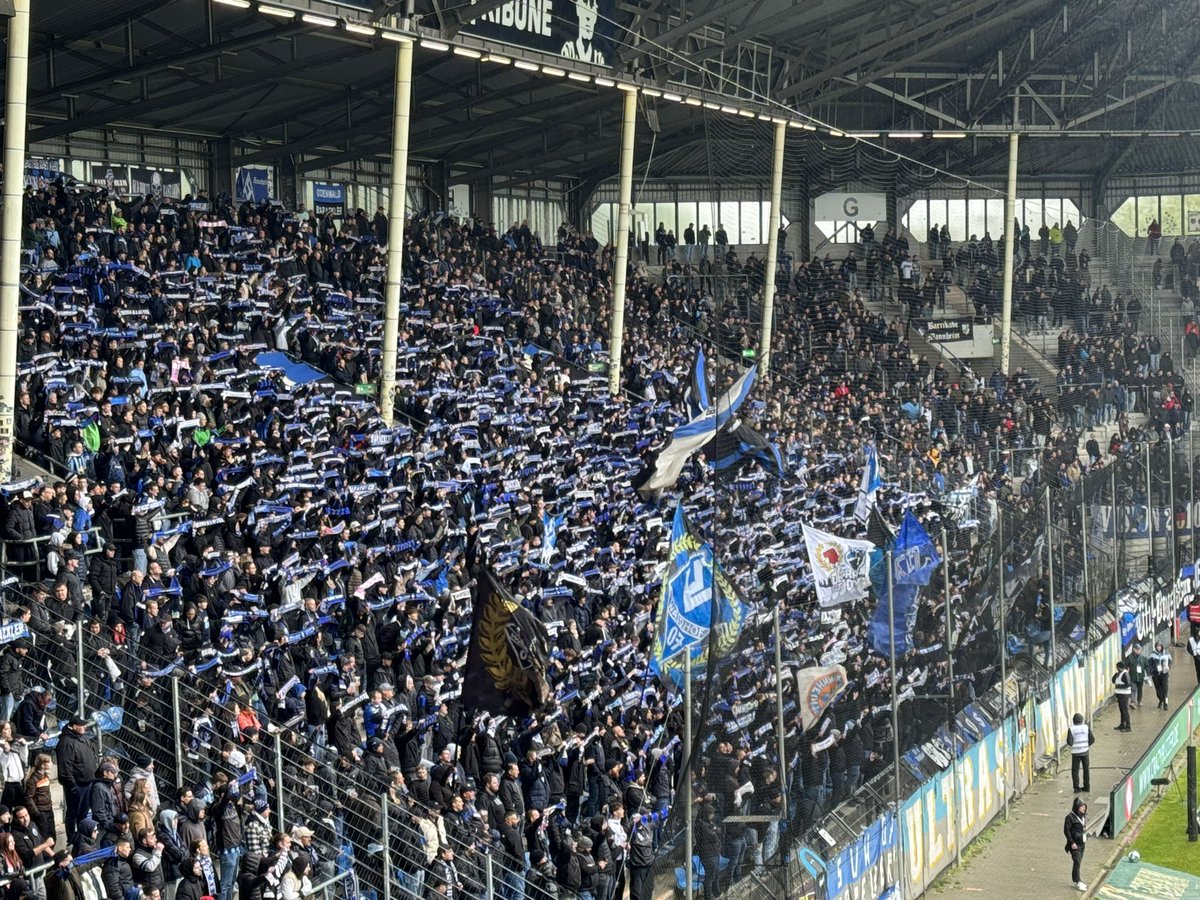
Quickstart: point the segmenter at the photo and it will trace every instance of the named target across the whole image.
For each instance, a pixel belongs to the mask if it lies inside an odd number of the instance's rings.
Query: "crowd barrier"
[[[1018,798],[1034,780],[1037,760],[1058,754],[1071,717],[1078,712],[1098,712],[1113,695],[1112,674],[1135,637],[1144,641],[1165,637],[1178,621],[1178,612],[1195,590],[1194,573],[1200,565],[1183,566],[1179,577],[1170,585],[1134,586],[1112,598],[1113,609],[1093,627],[1108,630],[1086,651],[1067,659],[1044,685],[1023,685],[1027,694],[998,726],[963,748],[943,771],[927,780],[902,803],[898,814],[888,809],[834,857],[821,861],[826,900],[874,900],[881,897],[913,900],[926,892],[962,851],[1002,813],[1006,799]],[[1118,835],[1151,790],[1151,779],[1158,777],[1200,722],[1200,688],[1176,712],[1154,745],[1111,792],[1107,835]],[[797,858],[815,871],[816,851],[806,846]]]

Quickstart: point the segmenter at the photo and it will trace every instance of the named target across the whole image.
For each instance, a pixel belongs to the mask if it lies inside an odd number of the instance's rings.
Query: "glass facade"
[[[986,233],[996,240],[1004,234],[1004,199],[986,198],[935,198],[915,200],[901,219],[901,224],[919,240],[925,240],[930,227],[948,225],[952,241],[966,241],[973,236],[980,240]],[[1069,198],[1024,199],[1018,198],[1015,211],[1017,221],[1028,226],[1034,238],[1044,222],[1048,227],[1057,223],[1062,227],[1069,221],[1080,227],[1083,217],[1076,202]]]
[[[715,202],[707,200],[645,203],[635,204],[636,233],[639,238],[648,232],[652,244],[655,230],[661,222],[668,231],[674,231],[678,245],[683,243],[683,233],[690,223],[698,233],[706,224],[714,235],[719,225],[724,225],[731,245],[765,245],[769,230],[770,202],[750,201]],[[599,203],[591,217],[591,232],[601,243],[615,242],[618,213],[618,204],[609,202]],[[788,219],[782,216],[782,226],[787,227]]]
[[[1151,223],[1157,218],[1163,235],[1183,235],[1200,236],[1200,194],[1188,194],[1172,193],[1128,196],[1112,213],[1110,219],[1122,232],[1132,237],[1145,237]]]

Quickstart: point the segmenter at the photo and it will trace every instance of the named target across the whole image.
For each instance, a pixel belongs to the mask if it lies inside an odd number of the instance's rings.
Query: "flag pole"
[[[896,640],[896,626],[894,612],[894,595],[893,550],[889,549],[886,554],[888,611],[890,636],[889,644],[891,677],[891,706],[893,734],[893,762],[894,768],[893,791],[896,812],[899,816],[901,801],[900,776],[900,741],[897,691]]]
[[[693,792],[691,774],[692,734],[692,664],[690,647],[683,649],[684,709],[683,759],[685,768],[682,774],[684,793],[685,833],[685,900],[693,900],[694,896],[693,880],[694,876],[693,862],[694,840]]]
[[[1010,790],[1008,761],[1011,755],[1011,750],[1009,742],[1007,676],[1007,631],[1005,585],[1003,527],[1003,509],[998,509],[997,522],[997,543],[998,547],[997,560],[999,625],[1000,639],[999,644],[1001,679],[1001,719],[1005,742],[1004,785],[1004,817],[1007,822],[1009,816],[1009,794]]]
[[[782,676],[781,625],[779,604],[773,610],[774,661],[776,672],[775,684],[777,728],[777,751],[779,758],[779,779],[781,787],[780,828],[786,823],[788,815],[788,787],[790,783],[788,779],[786,749],[786,736],[784,718],[784,702]]]
[[[1050,646],[1051,668],[1049,676],[1049,689],[1051,709],[1052,735],[1060,733],[1056,694],[1053,675],[1053,668],[1057,663],[1057,646],[1055,612],[1056,598],[1053,530],[1051,520],[1051,497],[1049,484],[1045,491],[1046,533],[1048,542],[1049,576],[1048,598],[1050,610]],[[1054,749],[1056,757],[1058,745],[1056,739],[1052,737]],[[1114,536],[1116,523],[1114,518]]]
[[[945,617],[945,640],[947,656],[947,674],[948,680],[947,703],[947,725],[951,741],[952,750],[951,763],[953,791],[950,804],[951,830],[955,844],[956,866],[962,867],[961,844],[959,837],[957,799],[959,791],[958,764],[958,746],[955,738],[954,675],[951,593],[947,532],[943,521],[941,539]]]

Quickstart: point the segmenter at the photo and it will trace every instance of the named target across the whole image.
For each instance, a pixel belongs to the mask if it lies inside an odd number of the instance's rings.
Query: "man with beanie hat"
[[[91,739],[86,736],[87,721],[75,714],[70,719],[67,728],[61,733],[56,750],[58,778],[63,790],[66,807],[65,827],[68,840],[72,839],[76,831],[81,791],[89,789],[99,765],[98,757]]]

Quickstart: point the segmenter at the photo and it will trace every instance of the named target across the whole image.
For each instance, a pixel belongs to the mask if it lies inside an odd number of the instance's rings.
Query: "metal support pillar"
[[[624,93],[619,180],[619,204],[610,334],[609,387],[611,394],[616,395],[620,392],[622,369],[621,365],[630,231],[632,218],[632,189],[637,105],[637,94],[631,90]]]
[[[1003,259],[1002,306],[1001,371],[1006,375],[1009,373],[1010,359],[1013,277],[1014,243],[1016,237],[1014,229],[1018,149],[1018,134],[1014,132],[1009,135],[1008,171],[1005,204],[1005,251]]]
[[[385,791],[380,795],[381,813],[381,839],[382,849],[381,853],[383,869],[383,900],[392,900],[392,886],[393,870],[391,862],[390,809],[389,794]]]
[[[173,736],[177,750],[174,755],[175,763],[176,787],[182,789],[184,782],[183,760],[185,755],[183,751],[181,711],[179,684],[179,678],[173,674],[170,678],[172,703],[172,718]],[[283,823],[279,823],[281,829]]]
[[[288,831],[285,811],[282,742],[282,734],[277,732],[274,736],[275,740],[273,744],[275,780],[275,797],[278,826],[280,831]]]
[[[14,415],[16,401],[17,333],[19,324],[21,241],[26,139],[30,17],[30,0],[14,0],[15,12],[8,25],[3,162],[3,190],[2,233],[0,237],[0,482],[13,481]]]
[[[761,342],[759,353],[759,376],[765,376],[769,373],[774,310],[774,303],[779,251],[779,232],[781,220],[782,182],[787,124],[780,122],[775,125],[773,163],[770,202],[768,242],[762,311]]]
[[[402,41],[397,48],[393,126],[393,139],[389,193],[387,264],[382,364],[379,393],[380,416],[390,427],[394,420],[395,389],[402,275],[402,266],[409,143],[409,128],[412,91],[413,46],[411,41]]]
[[[86,718],[85,706],[86,702],[86,694],[84,672],[85,665],[84,628],[77,627],[75,632],[76,650],[77,714],[82,718]]]

